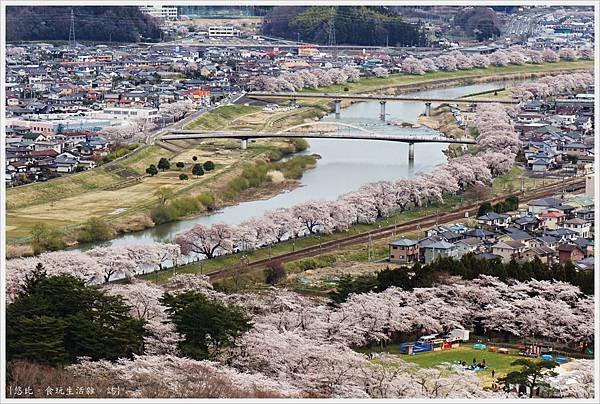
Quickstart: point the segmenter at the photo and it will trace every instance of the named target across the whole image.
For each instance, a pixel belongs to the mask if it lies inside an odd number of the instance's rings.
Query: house
[[[594,257],[589,257],[575,262],[575,266],[577,270],[588,271],[593,271],[594,269]]]
[[[455,243],[456,249],[455,258],[460,259],[464,255],[468,253],[473,253],[478,252],[482,249],[483,245],[483,241],[479,238],[475,237],[469,237],[471,238],[466,238],[459,241]]]
[[[71,153],[63,153],[59,155],[54,159],[54,166],[57,172],[62,173],[71,173],[76,171],[77,164],[79,163],[79,159]]]
[[[420,248],[423,252],[422,254],[425,265],[435,261],[436,259],[450,257],[454,258],[456,255],[456,246],[453,244],[442,240],[440,241],[428,239],[421,242]]]
[[[551,197],[547,197],[549,198],[544,198],[531,201],[528,204],[528,213],[531,215],[537,215],[545,212],[552,208],[555,208],[563,204],[563,200],[557,198]]]
[[[554,256],[555,252],[553,249],[546,247],[542,245],[542,246],[526,248],[521,254],[520,261],[532,261],[537,257],[540,261],[546,264],[550,265]]]
[[[531,247],[538,247],[543,246],[551,249],[554,250],[558,247],[559,243],[558,239],[552,236],[546,235],[538,237],[530,241],[530,243],[529,243]]]
[[[405,239],[401,239],[391,242],[389,245],[389,261],[404,264],[413,262],[417,262],[419,258],[419,248],[417,240]]]
[[[585,254],[577,245],[573,244],[562,244],[558,247],[559,259],[559,263],[563,264],[567,262],[573,262],[582,260],[585,258]]]
[[[522,252],[526,249],[526,245],[519,241],[500,241],[492,246],[492,253],[501,257],[502,261],[506,263],[510,261],[513,257],[516,258],[520,258]]]
[[[580,237],[585,238],[589,238],[590,234],[591,224],[585,220],[576,218],[565,221],[563,224],[563,227],[574,231],[578,233]]]
[[[486,226],[493,229],[498,228],[505,228],[509,226],[511,219],[509,215],[505,214],[501,214],[493,212],[489,212],[477,218],[478,222],[482,225]]]
[[[540,228],[541,222],[538,217],[532,216],[523,216],[514,220],[513,223],[516,227],[524,231],[532,232],[537,230]]]
[[[549,229],[556,229],[562,226],[565,221],[565,214],[561,212],[555,211],[550,211],[543,213],[538,216],[542,223],[542,227]]]
[[[504,230],[504,234],[500,238],[501,241],[520,241],[527,245],[529,244],[529,242],[533,237],[527,232],[514,227],[509,227]]]

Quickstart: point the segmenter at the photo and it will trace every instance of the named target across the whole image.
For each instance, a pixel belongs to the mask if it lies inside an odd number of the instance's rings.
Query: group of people
[[[487,367],[485,358],[484,360],[483,358],[482,360],[478,362],[476,358],[473,358],[472,364],[468,366],[466,361],[457,361],[457,364],[463,367],[463,368],[475,371],[484,369]],[[495,375],[495,370],[492,370],[492,377],[496,376]]]

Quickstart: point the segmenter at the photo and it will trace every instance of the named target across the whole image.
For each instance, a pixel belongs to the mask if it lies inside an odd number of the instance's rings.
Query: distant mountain
[[[142,38],[160,39],[160,30],[156,20],[152,17],[142,14],[137,7],[127,6],[79,6],[75,7],[61,6],[8,6],[6,10],[6,35],[7,41],[52,40],[69,40],[70,15],[72,8],[75,18],[75,40],[80,41],[95,41],[138,42]]]
[[[265,17],[262,27],[262,34],[275,36],[293,40],[297,40],[299,36],[302,41],[326,44],[333,40],[337,44],[374,46],[383,45],[396,46],[425,46],[426,38],[420,26],[404,22],[401,16],[385,7],[373,6],[366,7],[362,6],[281,6],[273,8]]]
[[[461,13],[456,14],[454,21],[455,24],[465,30],[468,34],[472,35],[479,40],[486,40],[500,35],[500,23],[494,10],[489,7],[469,7],[464,9]]]

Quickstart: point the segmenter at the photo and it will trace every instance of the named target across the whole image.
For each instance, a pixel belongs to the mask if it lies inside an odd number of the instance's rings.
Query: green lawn
[[[93,190],[100,189],[118,182],[123,179],[116,174],[108,172],[103,168],[99,168],[92,170],[68,175],[45,182],[40,182],[29,185],[11,188],[8,188],[6,192],[6,204],[7,210],[9,210],[42,203],[51,203],[67,197],[73,196]]]
[[[413,355],[400,354],[398,343],[384,348],[383,351],[393,354],[397,354],[404,361],[416,364],[422,367],[431,368],[446,362],[449,363],[454,363],[458,361],[465,361],[467,365],[471,365],[475,357],[477,363],[485,359],[487,368],[476,372],[477,376],[480,377],[485,385],[490,385],[493,380],[491,374],[492,370],[495,370],[495,378],[502,377],[511,371],[519,368],[510,364],[521,357],[515,349],[510,349],[508,354],[503,354],[492,352],[473,349],[471,344],[466,344],[454,349],[431,352],[426,352]],[[365,349],[359,351],[363,352],[381,352],[380,348],[374,349]]]

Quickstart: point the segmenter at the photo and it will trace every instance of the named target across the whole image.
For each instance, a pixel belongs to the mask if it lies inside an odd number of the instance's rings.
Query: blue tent
[[[544,360],[553,360],[553,356],[548,354],[543,354],[545,355],[541,355],[540,358]]]
[[[560,364],[565,363],[568,361],[566,358],[562,357],[557,357],[556,360],[556,362]]]

